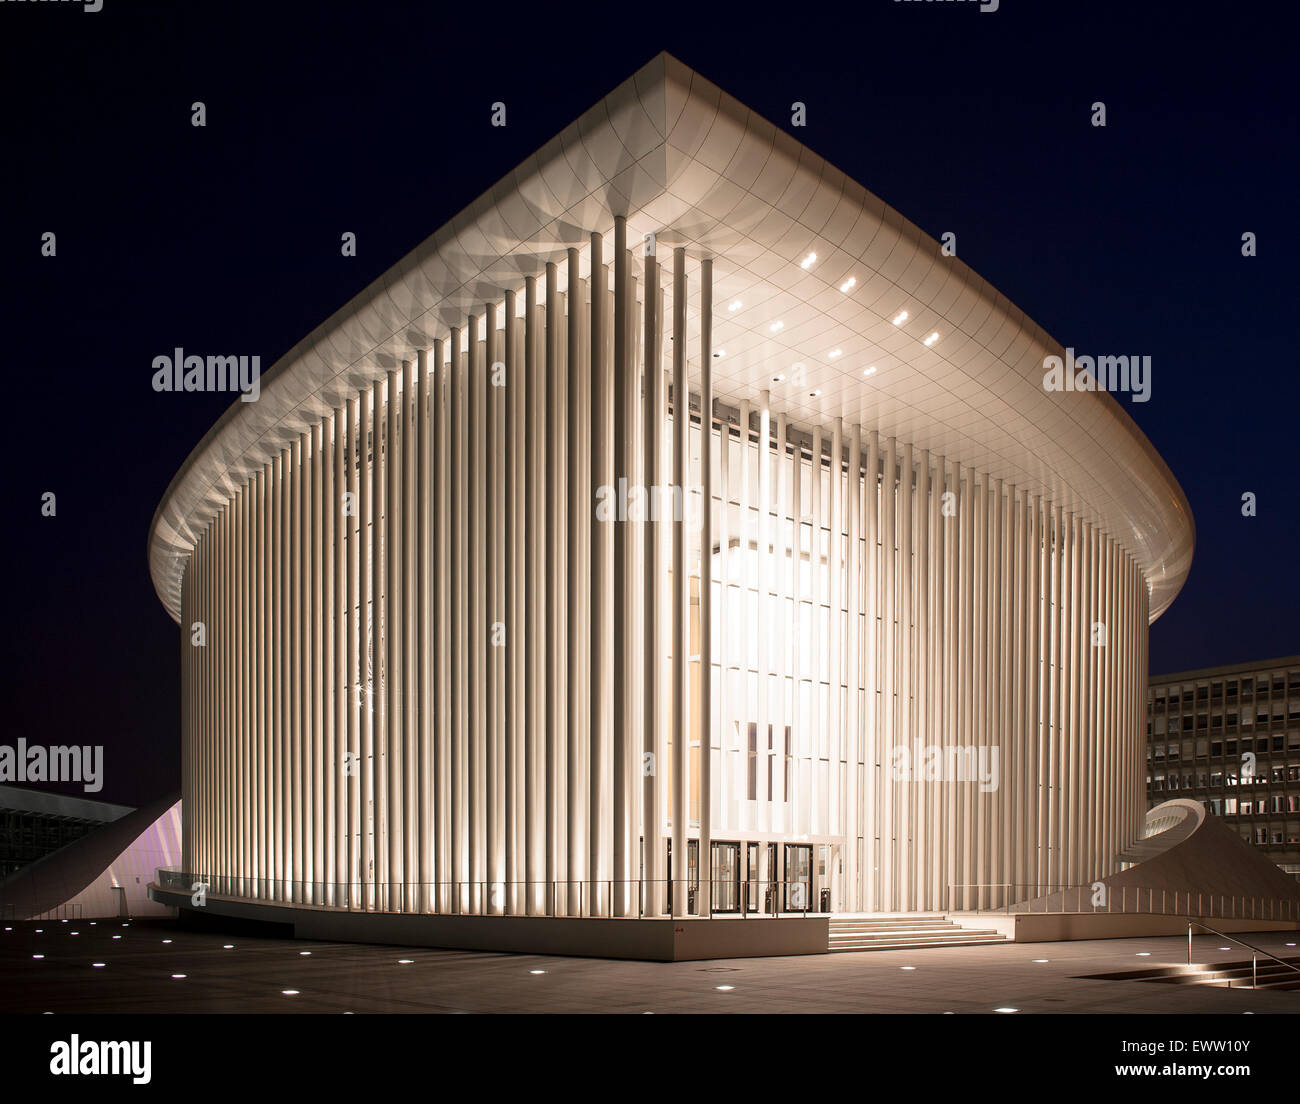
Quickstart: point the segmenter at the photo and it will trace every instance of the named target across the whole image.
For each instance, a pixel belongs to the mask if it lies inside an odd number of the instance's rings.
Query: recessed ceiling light
[[[1046,963],[1050,960],[1046,959],[1036,959],[1032,962],[1039,963]]]
[[[850,291],[856,284],[856,278],[851,276],[845,282],[840,285],[841,292],[846,293]]]
[[[828,353],[829,359],[836,359],[842,355],[842,349],[838,348],[832,350]]]
[[[175,973],[170,976],[174,979],[185,979],[188,975],[181,973]]]
[[[906,971],[913,971],[917,969],[915,966],[903,966],[899,969]]]
[[[1007,1006],[1002,1006],[993,1009],[994,1012],[999,1013],[1014,1013],[1019,1011],[1018,1008]]]
[[[719,985],[714,988],[718,991],[731,991],[735,988],[730,985]]]
[[[1222,946],[1217,949],[1224,951],[1230,950],[1231,948],[1227,946]]]
[[[41,954],[33,954],[32,957],[34,959],[43,959],[45,955]]]
[[[877,370],[877,367],[873,365],[868,367],[864,369],[863,374],[865,376],[869,376],[875,374]]]
[[[43,933],[43,929],[34,929],[37,934]]]
[[[923,344],[927,347],[932,346],[939,338],[939,333],[936,331],[930,334],[929,336],[924,339]]]
[[[731,302],[727,307],[728,311],[733,312],[741,308],[743,304],[741,300],[737,299]]]
[[[172,939],[165,939],[161,941],[164,944],[168,944],[172,943]]]
[[[223,949],[234,949],[234,945],[223,945]]]
[[[71,930],[70,935],[74,936],[79,935],[79,931],[72,931]]]
[[[301,951],[298,953],[302,956],[310,956],[312,952],[308,951]]]
[[[113,940],[117,940],[121,939],[121,935],[116,934],[111,937]]]
[[[543,975],[547,972],[544,970],[538,969],[529,970],[531,975]]]
[[[896,326],[901,325],[910,316],[906,310],[901,310],[891,321]]]
[[[398,964],[412,964],[414,960],[406,959],[398,960]]]
[[[100,962],[96,962],[91,964],[93,968],[101,968],[105,966],[105,963]]]
[[[770,332],[776,332],[784,328],[784,322],[779,320],[770,325],[769,328]]]
[[[287,989],[281,991],[283,995],[290,996],[294,996],[299,995],[300,991],[293,989]]]
[[[1146,957],[1150,956],[1150,952],[1137,952],[1137,957]]]
[[[805,270],[809,269],[817,260],[817,254],[814,252],[810,252],[801,262],[801,268]]]

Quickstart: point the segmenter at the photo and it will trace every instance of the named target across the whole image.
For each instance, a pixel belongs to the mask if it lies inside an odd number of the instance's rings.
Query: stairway
[[[1252,964],[1250,959],[1204,965],[1151,968],[1085,976],[1090,979],[1157,982],[1178,985],[1202,985],[1243,989],[1257,988],[1275,990],[1300,991],[1300,973],[1262,956],[1258,960],[1256,981],[1252,985]],[[1300,959],[1290,957],[1288,961],[1294,966],[1300,966]]]
[[[1271,989],[1293,991],[1300,990],[1300,973],[1262,957],[1258,961],[1254,978],[1252,974],[1252,963],[1248,960],[1193,967],[1176,973],[1149,977],[1144,980],[1186,985],[1206,985],[1218,987]],[[1300,961],[1290,958],[1292,965],[1300,965]]]
[[[832,917],[829,921],[829,952],[917,948],[965,945],[981,945],[1005,941],[1005,936],[993,929],[974,929],[964,928],[950,921],[943,914],[905,914],[907,915],[846,918]]]

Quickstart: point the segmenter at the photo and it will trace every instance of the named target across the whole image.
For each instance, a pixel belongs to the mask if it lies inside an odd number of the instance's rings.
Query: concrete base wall
[[[1020,943],[1182,935],[1187,933],[1187,917],[1134,913],[999,913],[953,913],[948,916],[953,922],[965,927],[995,929],[1014,942]],[[1300,931],[1300,922],[1249,919],[1201,918],[1193,917],[1226,934],[1249,932]],[[1203,929],[1196,929],[1195,934],[1204,935]]]
[[[819,954],[828,952],[828,917],[627,919],[489,916],[441,916],[340,911],[296,906],[271,905],[209,895],[204,909],[194,909],[187,894],[150,885],[150,897],[159,903],[177,906],[187,914],[202,915],[210,926],[222,917],[291,925],[295,938],[316,940],[587,957],[671,961]]]

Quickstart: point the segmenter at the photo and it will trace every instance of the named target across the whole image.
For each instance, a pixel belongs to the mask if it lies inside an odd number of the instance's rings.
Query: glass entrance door
[[[747,855],[747,869],[745,887],[745,897],[743,908],[745,912],[754,912],[759,910],[761,903],[761,889],[759,865],[759,843],[748,843],[746,847]]]
[[[699,881],[699,839],[688,839],[687,844],[687,864],[686,883],[687,897],[686,914],[695,915]],[[675,889],[673,867],[672,840],[667,839],[667,909],[672,914]]]
[[[785,911],[814,911],[816,906],[812,899],[812,845],[794,845],[786,844],[785,849],[784,907]]]
[[[764,887],[763,912],[773,915],[777,914],[781,904],[782,896],[780,883],[781,877],[779,862],[779,845],[775,842],[766,844],[768,861]]]
[[[713,856],[712,865],[712,907],[714,912],[735,912],[739,910],[740,900],[740,847],[739,843],[721,842],[713,842],[712,847]]]

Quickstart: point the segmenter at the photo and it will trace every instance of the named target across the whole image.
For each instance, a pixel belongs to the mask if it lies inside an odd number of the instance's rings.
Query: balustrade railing
[[[1017,913],[1123,913],[1228,919],[1295,922],[1300,919],[1300,901],[1262,896],[1215,894],[1194,890],[1179,890],[1131,885],[1109,886],[1092,883],[1073,885],[998,883],[953,883],[948,886],[948,911],[973,911]]]
[[[660,916],[711,917],[805,916],[828,910],[827,892],[816,894],[807,881],[712,881],[707,901],[697,880],[606,879],[533,881],[335,882],[213,875],[158,868],[157,883],[161,889],[188,894],[196,906],[207,896],[337,910],[454,915],[560,916],[610,918],[634,918]]]

